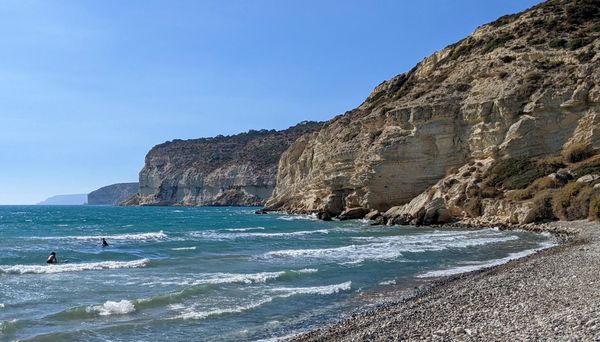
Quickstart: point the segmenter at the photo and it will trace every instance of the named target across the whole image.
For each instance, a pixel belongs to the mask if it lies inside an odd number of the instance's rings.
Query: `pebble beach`
[[[458,341],[529,341],[534,340],[557,341],[600,341],[600,224],[596,222],[575,221],[551,223],[535,229],[540,230],[574,232],[560,246],[541,251],[533,255],[491,268],[455,276],[437,279],[429,285],[416,290],[413,296],[385,304],[376,309],[353,316],[331,326],[293,337],[291,341],[389,341],[393,340]]]

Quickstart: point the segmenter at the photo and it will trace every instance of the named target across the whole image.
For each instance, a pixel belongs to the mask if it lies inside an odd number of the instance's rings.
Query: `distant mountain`
[[[117,205],[122,202],[129,198],[133,195],[137,193],[139,189],[139,183],[134,182],[132,183],[119,183],[106,186],[98,189],[92,192],[87,195],[87,203],[91,205]]]
[[[87,203],[87,194],[67,194],[65,195],[60,195],[52,196],[41,202],[37,203],[37,205],[82,205]]]

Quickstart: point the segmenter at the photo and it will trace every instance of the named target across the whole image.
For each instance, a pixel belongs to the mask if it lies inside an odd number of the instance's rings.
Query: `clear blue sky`
[[[169,140],[238,133],[250,129],[282,129],[303,120],[325,120],[358,106],[377,84],[409,69],[429,54],[464,37],[477,27],[502,15],[521,11],[540,1],[528,0],[447,0],[393,1],[313,0],[179,1],[66,0],[60,1],[5,0],[0,3],[0,204],[20,204],[35,203],[55,194],[84,193],[115,182],[136,181],[146,153],[154,145]]]

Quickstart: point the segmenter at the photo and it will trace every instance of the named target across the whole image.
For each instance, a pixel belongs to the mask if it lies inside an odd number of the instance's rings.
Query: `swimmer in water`
[[[47,260],[47,263],[50,264],[57,264],[58,262],[56,255],[56,252],[52,251]]]

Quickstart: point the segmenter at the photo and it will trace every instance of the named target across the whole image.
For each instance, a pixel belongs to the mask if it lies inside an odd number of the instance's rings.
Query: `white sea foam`
[[[43,274],[80,271],[109,269],[136,268],[145,267],[149,261],[149,259],[141,259],[127,262],[117,261],[110,261],[100,262],[64,264],[42,265],[0,265],[0,273],[19,274]]]
[[[320,270],[313,268],[303,268],[305,269],[293,270],[290,272],[299,273],[316,273]]]
[[[0,308],[4,308],[5,306],[5,304],[4,303],[0,303]]]
[[[507,263],[513,260],[528,256],[544,249],[556,246],[556,242],[551,241],[541,243],[538,248],[531,249],[518,252],[510,253],[507,257],[478,262],[475,262],[469,265],[455,267],[448,269],[442,270],[430,271],[419,275],[416,277],[422,278],[437,277],[454,275],[474,271]]]
[[[361,262],[366,259],[375,260],[396,259],[402,255],[400,251],[390,248],[384,249],[382,244],[367,244],[363,245],[353,245],[333,248],[313,249],[295,249],[266,252],[263,257],[270,258],[303,258],[326,259],[341,262]]]
[[[264,272],[249,274],[220,273],[212,273],[199,275],[203,278],[202,279],[198,279],[192,282],[192,285],[209,284],[239,283],[247,284],[258,283],[264,283],[269,280],[276,279],[286,273],[281,271],[279,272]]]
[[[149,281],[143,283],[140,285],[152,287],[156,286],[175,285],[183,286],[225,284],[230,283],[247,284],[266,283],[267,281],[277,279],[284,275],[286,271],[280,271],[276,272],[264,272],[243,274],[241,273],[207,273],[199,274],[195,277],[179,277],[175,278],[171,277],[168,281],[162,278],[148,279]],[[294,270],[287,271],[292,273],[303,274],[316,273],[319,269],[309,268]]]
[[[309,215],[285,215],[277,217],[277,219],[282,220],[290,221],[299,220],[318,220],[316,214],[311,214]]]
[[[251,227],[247,228],[234,228],[224,229],[222,230],[233,232],[242,232],[256,230],[263,230],[266,228],[262,227]]]
[[[96,305],[87,307],[86,310],[87,312],[92,313],[92,312],[97,313],[102,316],[105,316],[117,314],[118,315],[127,314],[135,311],[135,305],[130,301],[126,300],[122,300],[118,302],[114,301],[107,301],[101,305]]]
[[[158,240],[167,238],[167,234],[165,234],[162,230],[158,232],[138,233],[117,234],[111,235],[100,235],[78,236],[53,236],[43,237],[31,237],[31,239],[50,240],[100,240],[101,238],[105,238],[109,241],[118,240]]]
[[[174,210],[171,212],[178,213],[182,213],[185,211],[181,210]]]
[[[357,237],[353,239],[360,242],[371,242],[338,247],[314,249],[292,249],[267,252],[262,257],[269,258],[302,258],[325,259],[348,265],[360,264],[366,260],[373,260],[378,261],[399,259],[405,252],[418,253],[432,251],[441,251],[450,248],[460,248],[504,242],[519,239],[517,235],[496,234],[489,233],[479,236],[468,233],[451,233],[435,232],[430,234],[395,236],[373,237]]]
[[[337,293],[343,291],[350,290],[352,282],[348,281],[343,283],[323,286],[307,287],[285,287],[273,288],[272,291],[283,294],[277,296],[283,298],[292,296],[296,295],[307,294],[311,294],[328,295]]]
[[[274,299],[269,297],[260,300],[251,302],[250,304],[229,308],[216,309],[207,311],[197,311],[193,308],[184,309],[182,313],[172,318],[174,319],[182,319],[186,320],[191,319],[204,319],[208,317],[213,316],[227,314],[239,313],[253,309],[270,302]]]
[[[387,280],[389,281],[385,281],[379,282],[379,285],[396,285],[396,280]]]
[[[277,298],[285,298],[297,295],[308,294],[329,295],[337,293],[341,291],[349,290],[351,287],[351,282],[349,281],[344,283],[324,286],[310,287],[295,287],[285,288],[285,287],[271,289],[276,294],[273,296],[266,297],[253,301],[248,304],[225,308],[219,308],[211,310],[199,310],[194,307],[182,309],[179,315],[172,318],[175,319],[204,319],[211,316],[239,313],[257,308],[258,307],[271,302]],[[182,306],[175,306],[171,309],[179,310]]]
[[[175,251],[192,250],[196,250],[197,247],[196,246],[192,246],[190,247],[184,247],[172,248],[171,250]]]
[[[330,232],[325,229],[318,229],[320,230],[303,231],[285,232],[263,233],[242,232],[236,233],[225,233],[217,231],[212,230],[192,232],[189,234],[194,237],[198,237],[209,240],[228,240],[248,238],[288,238],[301,236],[315,234],[327,234]]]
[[[302,334],[304,332],[296,332],[298,333],[294,333],[276,337],[273,337],[265,339],[256,340],[256,342],[276,342],[285,341],[289,340],[294,337]]]
[[[318,229],[320,230],[302,231],[289,232],[271,233],[243,233],[235,234],[239,237],[259,237],[263,238],[280,237],[294,237],[306,235],[317,234],[327,234],[330,232],[325,229]]]

